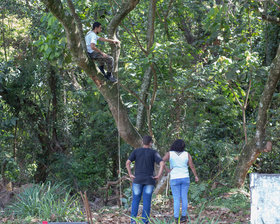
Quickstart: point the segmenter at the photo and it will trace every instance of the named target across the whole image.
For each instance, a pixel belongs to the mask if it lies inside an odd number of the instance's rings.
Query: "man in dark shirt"
[[[143,193],[143,206],[142,219],[144,223],[149,223],[149,219],[151,203],[152,195],[154,188],[155,184],[155,180],[159,178],[163,171],[164,166],[164,162],[157,151],[151,149],[153,141],[151,136],[143,136],[143,147],[135,149],[131,154],[128,159],[126,163],[126,167],[129,175],[133,183],[132,187],[133,195],[131,213],[131,223],[135,223],[135,217],[137,217],[138,210],[141,199]],[[161,165],[159,170],[158,175],[154,176],[154,163]],[[135,175],[132,174],[130,164],[135,160]]]

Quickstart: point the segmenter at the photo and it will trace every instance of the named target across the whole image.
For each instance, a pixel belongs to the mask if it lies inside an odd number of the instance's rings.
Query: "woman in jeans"
[[[185,151],[185,143],[182,139],[177,139],[172,145],[169,152],[167,152],[163,158],[163,161],[169,161],[170,165],[170,171],[166,168],[170,173],[170,184],[173,197],[174,205],[174,217],[177,224],[179,220],[180,207],[180,203],[182,200],[182,210],[181,217],[180,221],[183,222],[187,221],[188,197],[187,199],[190,182],[188,167],[190,167],[195,177],[195,181],[197,182],[199,181],[194,164],[193,163],[192,158],[189,153]]]

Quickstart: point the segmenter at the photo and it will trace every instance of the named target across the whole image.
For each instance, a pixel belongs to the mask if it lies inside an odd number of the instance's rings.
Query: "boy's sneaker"
[[[109,79],[110,81],[114,83],[118,81],[117,80],[114,76],[110,76]]]
[[[105,77],[109,80],[114,83],[115,82],[117,82],[117,79],[109,72],[108,71]]]
[[[182,216],[180,221],[182,222],[186,222],[187,221],[187,217],[186,216]]]

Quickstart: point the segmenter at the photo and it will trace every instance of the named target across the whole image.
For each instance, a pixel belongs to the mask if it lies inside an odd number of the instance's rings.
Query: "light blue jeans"
[[[133,217],[137,217],[139,205],[141,199],[143,193],[143,205],[142,220],[144,223],[148,223],[149,222],[148,217],[149,219],[151,204],[152,194],[154,189],[154,185],[149,185],[139,184],[133,183],[132,187],[133,193],[132,206],[131,210],[131,214],[132,220],[131,218],[131,223],[135,223]]]
[[[190,178],[180,178],[178,179],[172,179],[170,180],[170,184],[172,192],[174,203],[173,202],[174,208],[174,216],[175,218],[179,218],[180,208],[180,203],[182,200],[182,216],[186,216],[187,215],[188,201],[188,193],[190,182]]]

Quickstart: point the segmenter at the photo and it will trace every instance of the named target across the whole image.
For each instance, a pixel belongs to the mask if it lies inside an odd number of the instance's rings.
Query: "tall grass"
[[[35,217],[43,220],[58,221],[77,221],[81,220],[82,212],[80,211],[79,204],[77,196],[71,196],[69,187],[62,184],[56,184],[52,185],[48,181],[46,184],[34,185],[18,195],[16,198],[16,201],[7,208],[7,213],[9,214],[13,213],[17,218]]]

